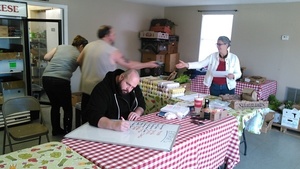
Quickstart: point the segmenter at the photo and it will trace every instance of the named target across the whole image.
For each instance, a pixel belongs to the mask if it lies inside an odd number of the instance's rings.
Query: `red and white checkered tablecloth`
[[[251,88],[256,90],[258,99],[261,100],[267,100],[270,94],[271,95],[276,95],[277,89],[277,81],[271,80],[266,80],[264,83],[260,84],[253,84],[245,82],[237,82],[236,91],[235,89],[236,94],[242,94],[243,89],[246,88]]]
[[[277,89],[277,82],[273,80],[266,80],[264,83],[260,84],[253,84],[245,82],[237,82],[237,85],[235,91],[236,94],[242,94],[243,89],[246,88],[251,88],[256,90],[257,94],[259,100],[267,100],[269,96],[273,94],[276,95]],[[203,84],[204,78],[205,75],[198,75],[198,76],[191,80],[191,91],[199,93],[209,94],[209,88]]]
[[[236,118],[232,116],[226,118],[218,121],[204,121],[205,125],[199,126],[191,122],[189,117],[179,120],[177,119],[169,120],[156,116],[156,113],[152,113],[141,117],[139,121],[145,121],[163,123],[176,124],[180,124],[180,129],[171,152],[160,151],[156,150],[110,144],[66,138],[63,139],[62,142],[84,157],[91,161],[101,168],[129,168],[133,169],[146,168],[190,168],[215,169],[222,165],[224,161],[227,162],[227,168],[231,169],[240,161],[239,148],[240,141],[239,140],[237,122]]]
[[[191,81],[191,91],[199,93],[208,94],[210,94],[209,88],[203,84],[204,79],[205,75],[199,75],[197,76],[193,79]]]

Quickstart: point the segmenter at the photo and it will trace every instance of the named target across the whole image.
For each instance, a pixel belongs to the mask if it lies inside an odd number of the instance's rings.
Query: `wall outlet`
[[[281,38],[281,40],[289,40],[289,35],[282,35]]]

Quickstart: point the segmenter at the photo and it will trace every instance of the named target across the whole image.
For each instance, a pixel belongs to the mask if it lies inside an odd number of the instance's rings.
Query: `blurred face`
[[[228,45],[229,44],[226,44],[223,42],[219,40],[218,42],[217,40],[217,45],[216,43],[219,52],[222,52],[220,53],[227,51]]]
[[[130,78],[131,77],[129,76],[128,76],[129,78],[127,78],[121,77],[121,80],[119,84],[119,88],[121,93],[123,94],[127,94],[131,92],[139,83],[139,79],[134,77]]]
[[[108,39],[112,45],[114,44],[115,40],[115,33],[114,29],[110,29],[110,32],[107,36]]]

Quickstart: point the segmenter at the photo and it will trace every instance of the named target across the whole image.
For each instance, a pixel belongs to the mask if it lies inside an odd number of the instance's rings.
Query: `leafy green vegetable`
[[[294,103],[293,102],[288,100],[288,101],[285,102],[284,105],[285,103],[285,108],[289,109],[293,109],[293,107],[292,107]]]
[[[275,111],[279,109],[278,108],[281,104],[281,102],[277,99],[275,95],[271,95],[268,97],[269,105],[268,107],[271,109]]]
[[[183,75],[185,74],[181,75],[173,81],[177,82],[180,83],[180,84],[189,82],[190,81],[190,77],[187,75]]]

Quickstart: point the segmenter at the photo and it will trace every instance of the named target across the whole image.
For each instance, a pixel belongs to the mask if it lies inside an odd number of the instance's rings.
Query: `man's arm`
[[[103,84],[102,86],[101,82],[96,85],[91,94],[91,95],[86,111],[87,116],[88,114],[88,120],[90,124],[91,125],[96,127],[114,130],[119,131],[125,131],[129,129],[130,125],[128,121],[116,120],[110,120],[109,118],[105,117],[105,113],[110,109],[108,102],[109,102],[109,97],[107,91],[108,90]]]
[[[103,117],[99,119],[98,123],[98,127],[101,128],[109,129],[117,131],[127,131],[130,127],[130,123],[128,121],[122,120],[110,120],[110,119],[106,117]]]
[[[111,56],[114,61],[118,64],[128,69],[135,69],[150,68],[154,68],[159,66],[160,65],[156,64],[156,61],[152,61],[141,63],[143,62],[132,61],[124,57],[119,50],[115,50],[117,51],[113,52]]]
[[[139,118],[141,116],[142,116],[146,107],[145,101],[141,90],[139,86],[139,85],[134,89],[135,93],[138,103],[138,107],[133,111],[135,112],[131,112],[128,117],[128,120],[135,120]]]

